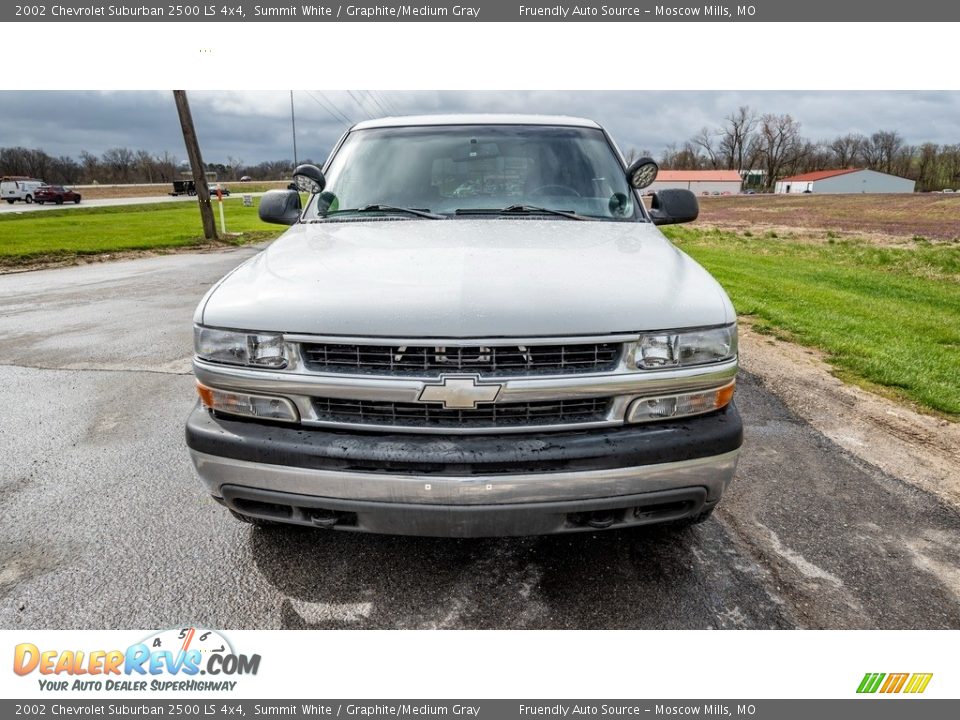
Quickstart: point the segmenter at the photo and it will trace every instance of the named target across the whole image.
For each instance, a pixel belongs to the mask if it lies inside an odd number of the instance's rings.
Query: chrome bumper
[[[403,535],[458,537],[522,536],[620,528],[669,521],[695,515],[716,504],[733,476],[739,450],[716,456],[636,467],[560,473],[455,477],[398,475],[315,470],[242,461],[192,452],[194,464],[209,490],[230,508],[242,514],[279,522],[343,530]]]
[[[197,472],[212,495],[221,497],[223,485],[234,485],[271,491],[345,500],[446,505],[479,505],[587,500],[698,486],[706,488],[708,503],[718,500],[734,475],[739,449],[717,456],[642,466],[574,472],[448,476],[347,472],[335,470],[321,470],[257,463],[190,451]]]

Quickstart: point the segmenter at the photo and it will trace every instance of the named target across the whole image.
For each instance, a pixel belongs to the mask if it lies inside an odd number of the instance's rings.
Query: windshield
[[[624,171],[604,133],[600,129],[527,125],[465,125],[366,129],[350,133],[328,166],[325,192],[311,203],[307,217],[335,216],[346,211],[379,206],[384,214],[392,214],[387,206],[416,209],[449,216],[479,214],[486,211],[538,212],[532,208],[564,211],[588,217],[610,220],[637,220],[634,197],[626,181]]]

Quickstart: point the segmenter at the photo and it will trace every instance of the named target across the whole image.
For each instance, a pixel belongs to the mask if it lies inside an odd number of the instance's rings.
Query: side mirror
[[[261,220],[270,223],[288,225],[293,225],[299,220],[301,212],[300,194],[294,190],[269,190],[261,197],[258,212]]]
[[[699,206],[697,198],[693,192],[683,189],[664,189],[653,194],[650,215],[655,225],[662,225],[684,223],[696,220],[699,213]]]
[[[633,162],[626,171],[626,175],[629,185],[638,191],[652,184],[656,178],[659,168],[657,164],[652,158],[646,157],[642,157]]]
[[[298,189],[302,192],[306,192],[312,195],[323,191],[325,184],[325,179],[321,169],[313,165],[308,164],[298,165],[294,172],[293,177]]]

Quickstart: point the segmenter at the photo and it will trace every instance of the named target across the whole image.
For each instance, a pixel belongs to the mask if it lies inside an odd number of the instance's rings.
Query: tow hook
[[[590,516],[590,519],[586,522],[591,528],[598,529],[605,529],[610,527],[614,524],[615,520],[613,513],[609,512],[596,512]]]
[[[318,527],[327,529],[332,528],[340,521],[339,513],[334,511],[320,510],[315,510],[310,513],[310,519],[313,524]]]

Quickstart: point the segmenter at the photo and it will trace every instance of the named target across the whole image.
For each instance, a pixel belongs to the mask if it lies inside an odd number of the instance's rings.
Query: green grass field
[[[204,244],[198,206],[193,202],[36,211],[20,214],[8,213],[0,214],[0,265],[13,265],[49,259],[64,259],[72,256],[125,251],[184,247]],[[228,233],[243,233],[239,238],[225,238],[227,242],[250,242],[275,237],[283,231],[280,226],[262,223],[257,216],[258,198],[254,198],[254,207],[244,207],[240,198],[228,198],[224,202]],[[214,214],[219,231],[219,212],[215,204]]]
[[[917,242],[914,247],[893,248],[852,240],[821,243],[798,242],[776,237],[752,237],[719,230],[704,230],[693,227],[671,227],[664,230],[675,243],[711,271],[727,290],[740,315],[750,317],[757,329],[824,351],[840,377],[960,418],[960,244]]]

